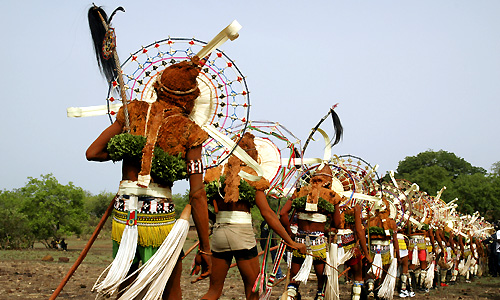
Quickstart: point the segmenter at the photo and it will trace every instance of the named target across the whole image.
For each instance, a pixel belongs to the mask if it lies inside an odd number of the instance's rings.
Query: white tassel
[[[175,266],[177,264],[182,247],[186,239],[189,229],[189,223],[188,219],[191,211],[191,206],[188,204],[182,213],[181,218],[177,220],[167,237],[153,256],[143,265],[139,269],[137,278],[124,294],[119,298],[120,300],[129,299],[133,299],[139,295],[146,288],[148,293],[141,299],[146,300],[156,300],[161,298],[166,285]]]
[[[468,257],[465,263],[463,268],[463,272],[464,274],[461,273],[462,277],[463,276],[467,273],[467,271],[471,270],[471,268],[475,263],[476,262],[472,255]]]
[[[465,268],[465,263],[463,259],[459,261],[458,268],[459,274],[463,276],[465,275],[467,270]]]
[[[299,271],[295,276],[293,279],[293,280],[302,282],[305,284],[306,284],[309,276],[313,261],[313,257],[308,253]]]
[[[345,253],[345,249],[342,247],[338,248],[338,247],[337,245],[338,250],[337,248],[337,255],[339,263],[339,264],[343,264],[343,261],[342,263],[340,262],[342,259]]]
[[[382,263],[382,258],[380,253],[376,253],[374,257],[372,265],[369,272],[370,272],[376,276],[376,278],[380,278],[381,276],[383,264]]]
[[[91,290],[97,292],[96,300],[102,297],[108,297],[113,295],[118,289],[120,284],[127,275],[129,271],[136,253],[138,234],[137,226],[129,226],[127,225],[123,232],[120,244],[119,249],[113,261],[101,274]],[[99,279],[108,271],[106,276],[103,281],[99,283]]]
[[[351,248],[348,252],[344,253],[343,256],[338,255],[338,261],[337,263],[339,266],[343,264],[347,261],[353,257],[355,248]]]
[[[288,269],[291,269],[291,263],[293,255],[294,254],[290,251],[286,251],[286,253],[287,261],[286,259]]]
[[[131,225],[127,224],[123,232],[118,251],[113,261],[101,274],[94,285],[91,291],[97,291],[96,299],[103,297],[108,297],[114,294],[118,289],[120,284],[127,275],[129,271],[136,253],[138,237],[138,230],[137,225]],[[137,217],[138,203],[138,197],[131,194],[125,205],[130,217]],[[108,272],[104,280],[99,283],[99,281],[105,273],[107,271]]]
[[[393,258],[391,262],[390,266],[382,284],[378,292],[378,296],[381,298],[390,299],[394,298],[393,297],[396,284],[397,268],[398,268],[397,263],[397,259]]]
[[[418,254],[418,250],[416,246],[415,246],[412,251],[412,260],[411,264],[414,265],[418,266],[420,263],[419,264]]]
[[[338,300],[339,298],[338,272],[337,266],[339,266],[338,259],[339,255],[340,249],[343,249],[342,246],[339,250],[337,243],[332,243],[330,246],[330,251],[326,253],[328,265],[327,264],[325,268],[325,273],[327,276],[327,283],[325,291],[325,300]]]
[[[425,279],[425,287],[429,289],[432,287],[434,279],[435,273],[434,271],[435,267],[435,261],[433,260],[429,267],[428,266],[427,273]]]

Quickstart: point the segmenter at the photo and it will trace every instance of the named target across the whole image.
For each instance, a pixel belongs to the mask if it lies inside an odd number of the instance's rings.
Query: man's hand
[[[369,265],[371,265],[373,263],[373,259],[369,253],[365,258],[366,258]]]
[[[307,250],[307,246],[306,245],[301,243],[293,242],[292,247],[293,248],[297,249],[301,254],[306,254]]]
[[[200,273],[201,270],[201,274],[195,279],[191,281],[191,283],[195,283],[196,282],[204,279],[210,276],[212,267],[211,256],[205,253],[198,252],[195,257],[195,265],[193,270],[192,271],[191,275],[196,275]]]

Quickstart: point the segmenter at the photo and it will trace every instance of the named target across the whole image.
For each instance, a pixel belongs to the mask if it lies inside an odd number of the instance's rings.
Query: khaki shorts
[[[222,252],[239,250],[250,249],[256,246],[256,241],[253,230],[252,224],[237,224],[219,223],[215,223],[211,240],[211,250],[214,252]]]

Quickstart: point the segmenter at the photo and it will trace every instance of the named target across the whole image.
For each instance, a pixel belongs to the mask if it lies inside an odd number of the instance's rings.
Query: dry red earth
[[[67,252],[46,249],[41,245],[37,244],[34,249],[21,251],[7,250],[0,251],[0,299],[48,299],[64,277],[84,247],[86,241],[70,240]],[[90,291],[95,280],[105,267],[110,263],[111,243],[106,239],[100,239],[95,244],[82,264],[69,281],[57,299],[94,299],[95,295]],[[426,294],[417,294],[414,300],[423,299],[500,299],[500,278],[482,277],[470,283],[441,288]],[[198,299],[208,290],[208,279],[194,284],[190,283],[193,278],[189,274],[189,269],[194,255],[190,253],[185,260],[184,267],[185,271],[182,278],[183,298],[193,300]],[[229,273],[221,299],[244,299],[242,283],[236,268]],[[314,298],[316,282],[312,278],[306,286],[301,286],[301,292],[304,300]],[[285,288],[285,282],[281,282],[273,290],[271,300],[279,299]],[[341,283],[341,299],[350,299],[350,285]],[[55,261],[41,261],[45,255],[51,255]],[[187,239],[185,250],[193,243],[193,239]],[[69,257],[69,262],[59,262],[60,257]]]

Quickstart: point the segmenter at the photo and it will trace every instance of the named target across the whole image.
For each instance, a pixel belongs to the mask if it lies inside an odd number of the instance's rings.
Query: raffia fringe
[[[327,254],[327,260],[329,264],[325,268],[325,272],[327,276],[327,283],[325,291],[325,300],[338,300],[339,298],[338,270],[336,269],[339,265],[338,261],[339,253],[341,248],[339,249],[337,244],[333,243],[330,246],[330,250]],[[335,269],[331,267],[332,265]]]
[[[305,284],[306,284],[310,273],[313,261],[313,257],[311,255],[307,255],[300,269],[293,279],[294,280],[302,282]]]
[[[370,267],[370,272],[376,276],[376,278],[380,278],[381,277],[383,264],[382,261],[382,257],[380,253],[376,253],[378,254],[375,254],[372,265],[371,269]]]
[[[430,288],[432,287],[435,273],[434,271],[435,267],[435,261],[432,261],[432,262],[429,267],[428,267],[426,276],[425,281],[425,286],[426,288]]]
[[[159,247],[165,239],[171,230],[173,226],[173,225],[149,226],[138,226],[138,245],[145,247]],[[112,227],[112,240],[120,243],[126,225],[118,222],[113,222]]]
[[[393,258],[391,262],[390,266],[382,284],[380,289],[379,290],[378,295],[380,298],[389,299],[393,299],[394,291],[396,285],[397,267],[397,259]]]
[[[411,264],[415,265],[419,265],[420,263],[418,257],[418,251],[417,247],[414,247],[412,251],[412,260]]]
[[[137,226],[127,226],[124,232],[123,239],[115,258],[111,264],[103,271],[92,288],[92,290],[97,292],[96,299],[103,299],[111,296],[117,291],[122,280],[124,279],[128,272],[135,256],[137,244]],[[100,280],[106,274],[105,278],[102,281]]]
[[[166,285],[174,268],[178,261],[179,255],[186,239],[189,228],[189,222],[181,217],[176,222],[171,233],[153,256],[137,270],[138,274],[132,285],[129,286],[123,295],[118,300],[123,300],[136,299],[141,292],[147,289],[146,294],[140,299],[147,300],[155,300],[161,298]]]

